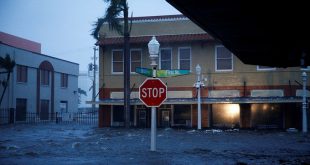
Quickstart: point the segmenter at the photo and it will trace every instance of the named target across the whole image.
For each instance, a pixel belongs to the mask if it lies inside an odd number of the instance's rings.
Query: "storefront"
[[[301,129],[301,107],[300,98],[296,97],[287,98],[284,97],[280,98],[228,98],[214,99],[202,98],[202,128],[221,128],[226,129],[231,128],[254,129],[279,129],[294,128]],[[197,128],[197,103],[196,99],[182,99],[184,104],[180,104],[180,99],[169,99],[157,109],[157,127],[172,127],[193,128]],[[145,106],[138,100],[133,99],[131,109],[130,116],[131,126],[142,128],[149,128],[151,124],[151,109]],[[124,126],[124,112],[122,104],[122,100],[114,100],[113,103],[110,99],[109,103],[110,105],[101,106],[101,111],[109,111],[111,121],[107,126],[114,126],[112,127]],[[102,116],[103,120],[107,120],[108,116]],[[108,102],[101,101],[101,104],[105,104]],[[107,108],[103,109],[103,107],[111,107]]]

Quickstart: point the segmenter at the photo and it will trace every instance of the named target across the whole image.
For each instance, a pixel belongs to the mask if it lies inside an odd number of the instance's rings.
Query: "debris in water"
[[[79,142],[75,142],[72,144],[72,148],[76,148],[80,146],[81,143]]]
[[[285,131],[290,132],[297,132],[299,131],[295,128],[289,128]]]

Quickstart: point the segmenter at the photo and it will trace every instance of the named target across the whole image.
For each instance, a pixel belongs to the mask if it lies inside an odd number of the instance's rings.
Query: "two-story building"
[[[12,60],[14,60],[16,64],[10,77],[0,109],[0,117],[6,110],[10,109],[15,111],[15,121],[38,120],[49,120],[53,119],[55,112],[60,112],[64,113],[71,112],[76,112],[78,107],[78,80],[79,64],[49,56],[41,53],[41,46],[39,43],[1,32],[0,39],[0,56],[4,57],[8,54]],[[2,81],[6,80],[6,74],[0,74],[0,80]],[[5,123],[7,119],[2,117],[1,123]],[[2,95],[4,88],[1,84],[0,89]],[[0,71],[5,71],[2,67]]]
[[[202,127],[229,127],[252,128],[262,127],[283,128],[301,128],[301,94],[302,84],[300,68],[276,68],[264,66],[244,65],[240,60],[213,38],[183,15],[164,16],[140,17],[132,18],[132,27],[130,43],[130,54],[131,76],[130,80],[131,90],[131,125],[139,127],[150,127],[150,110],[138,98],[138,88],[147,77],[135,73],[135,67],[151,68],[147,45],[154,34],[160,44],[158,68],[163,70],[178,69],[190,70],[191,74],[175,77],[161,78],[168,88],[168,99],[157,110],[157,127],[176,126],[197,127],[197,89],[193,87],[196,80],[195,68],[198,63],[201,67],[205,87],[201,89],[202,101]],[[100,64],[99,83],[106,85],[100,91],[100,101],[95,103],[100,105],[99,112],[99,126],[124,126],[123,95],[123,68],[124,60],[123,37],[113,31],[109,30],[108,24],[104,24],[101,28],[98,44],[100,48],[99,64]],[[309,90],[309,79],[307,83]]]

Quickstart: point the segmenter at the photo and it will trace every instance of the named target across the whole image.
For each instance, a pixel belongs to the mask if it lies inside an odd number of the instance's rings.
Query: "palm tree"
[[[127,0],[105,0],[105,2],[110,4],[106,10],[106,13],[104,17],[100,19],[94,24],[95,28],[93,30],[92,34],[95,39],[98,40],[100,39],[99,32],[101,27],[103,23],[107,22],[109,25],[109,29],[117,31],[119,34],[123,35],[124,39],[124,108],[125,124],[126,128],[129,128],[130,124],[130,54],[129,50],[130,32],[128,14],[128,5]],[[121,22],[121,19],[119,18],[123,13],[123,20],[124,22],[122,26]]]
[[[0,103],[0,107],[2,102],[2,101],[8,85],[9,83],[10,76],[12,71],[15,66],[15,61],[11,59],[10,55],[8,54],[6,54],[5,58],[1,57],[0,58],[0,68],[4,68],[6,70],[5,72],[1,72],[0,74],[8,73],[7,74],[7,76],[6,81],[3,81],[2,84],[4,87],[4,89],[1,96]]]
[[[78,91],[78,104],[81,104],[81,95],[87,96],[87,95],[86,91],[80,88],[79,87],[77,93]]]

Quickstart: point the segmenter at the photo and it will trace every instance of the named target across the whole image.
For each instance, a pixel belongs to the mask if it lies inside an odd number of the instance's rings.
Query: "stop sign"
[[[158,107],[166,100],[167,96],[167,87],[160,79],[156,78],[148,78],[143,82],[139,88],[139,99],[148,107]]]

